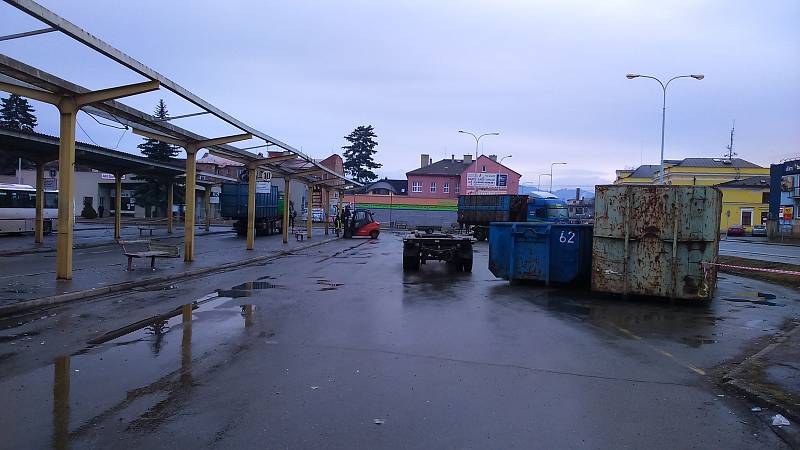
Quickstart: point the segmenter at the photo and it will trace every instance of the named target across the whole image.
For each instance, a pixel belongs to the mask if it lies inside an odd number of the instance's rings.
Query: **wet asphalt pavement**
[[[754,242],[749,242],[741,240],[731,239],[720,240],[720,255],[734,256],[741,258],[800,265],[800,246],[794,245],[783,245],[774,243]]]
[[[443,263],[430,263],[412,276],[402,274],[400,237],[387,234],[376,240],[341,240],[271,261],[197,279],[54,308],[0,321],[0,431],[4,448],[495,448],[783,448],[788,445],[763,422],[765,416],[750,413],[751,403],[715,387],[714,367],[738,358],[756,342],[776,333],[788,319],[800,315],[796,292],[744,278],[723,276],[715,300],[706,306],[603,298],[584,291],[507,283],[488,272],[486,243],[477,244],[473,274],[451,273]]]

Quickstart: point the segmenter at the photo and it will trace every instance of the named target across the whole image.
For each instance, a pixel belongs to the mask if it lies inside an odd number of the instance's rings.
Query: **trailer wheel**
[[[481,227],[475,227],[473,233],[474,238],[478,240],[478,241],[482,241],[486,239],[488,234],[487,230],[485,228]]]
[[[469,258],[461,259],[461,268],[463,272],[468,273],[472,272],[473,262],[473,261],[472,257]]]
[[[420,266],[420,259],[416,256],[403,256],[403,268],[404,272],[418,271]]]
[[[374,230],[370,232],[369,237],[372,239],[377,239],[379,235],[379,231],[378,230]]]

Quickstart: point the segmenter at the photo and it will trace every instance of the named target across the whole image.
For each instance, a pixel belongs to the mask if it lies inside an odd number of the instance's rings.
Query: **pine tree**
[[[37,124],[37,119],[34,113],[35,111],[26,99],[14,94],[10,94],[8,98],[0,99],[0,127],[8,128],[25,131],[33,131]]]
[[[161,179],[150,177],[137,177],[134,179],[147,181],[138,185],[134,192],[134,197],[137,204],[143,206],[145,210],[146,217],[151,217],[150,212],[152,206],[163,211],[164,216],[169,213],[166,206],[167,196],[167,187]],[[137,146],[146,157],[161,161],[167,161],[176,157],[180,151],[179,148],[170,144],[153,139],[148,138],[142,143]],[[167,119],[169,115],[164,99],[160,99],[155,108],[154,115],[155,119]],[[182,192],[177,185],[174,191],[175,195],[175,203],[180,204],[182,200]]]
[[[179,152],[178,148],[170,144],[153,139],[147,138],[144,143],[140,144],[137,146],[146,157],[163,161],[168,160],[177,156]],[[164,100],[160,99],[156,107],[154,114],[154,118],[163,120],[168,118],[169,116]]]
[[[345,159],[344,166],[345,171],[354,178],[357,182],[367,182],[379,178],[371,169],[376,169],[382,167],[382,164],[374,162],[373,156],[378,151],[374,149],[378,144],[375,140],[376,136],[372,125],[359,126],[348,135],[344,137],[351,144],[342,147],[344,151],[343,155]]]

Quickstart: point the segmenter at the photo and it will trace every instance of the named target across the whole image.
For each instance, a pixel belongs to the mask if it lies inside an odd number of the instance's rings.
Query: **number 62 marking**
[[[566,231],[561,231],[561,232],[559,239],[559,243],[573,244],[575,243],[574,239],[576,235],[575,234],[574,232],[570,231],[564,232]]]

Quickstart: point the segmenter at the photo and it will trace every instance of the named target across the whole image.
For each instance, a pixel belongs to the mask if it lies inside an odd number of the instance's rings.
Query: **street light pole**
[[[553,186],[553,169],[554,165],[565,165],[568,163],[564,162],[553,162],[555,163],[551,163],[550,180],[550,191],[552,194]]]
[[[661,85],[663,94],[662,101],[662,119],[661,142],[660,169],[659,176],[659,184],[664,184],[664,152],[665,130],[666,89],[672,81],[679,78],[693,78],[697,80],[702,80],[705,76],[701,74],[682,75],[673,77],[664,83],[659,79],[653,76],[630,73],[625,76],[629,79],[640,78],[638,77],[652,79],[656,81]]]
[[[541,191],[541,176],[548,176],[552,177],[552,175],[548,173],[544,173],[539,175],[538,180],[537,191]]]
[[[474,138],[476,142],[475,158],[477,161],[478,157],[479,145],[479,141],[482,137],[487,136],[493,135],[495,136],[500,134],[499,132],[483,133],[485,134],[477,135],[477,136],[473,133],[461,130],[457,132],[470,135]]]
[[[514,155],[508,155],[501,157],[501,158],[499,162],[499,164],[502,164],[503,160],[507,158],[510,158]]]

